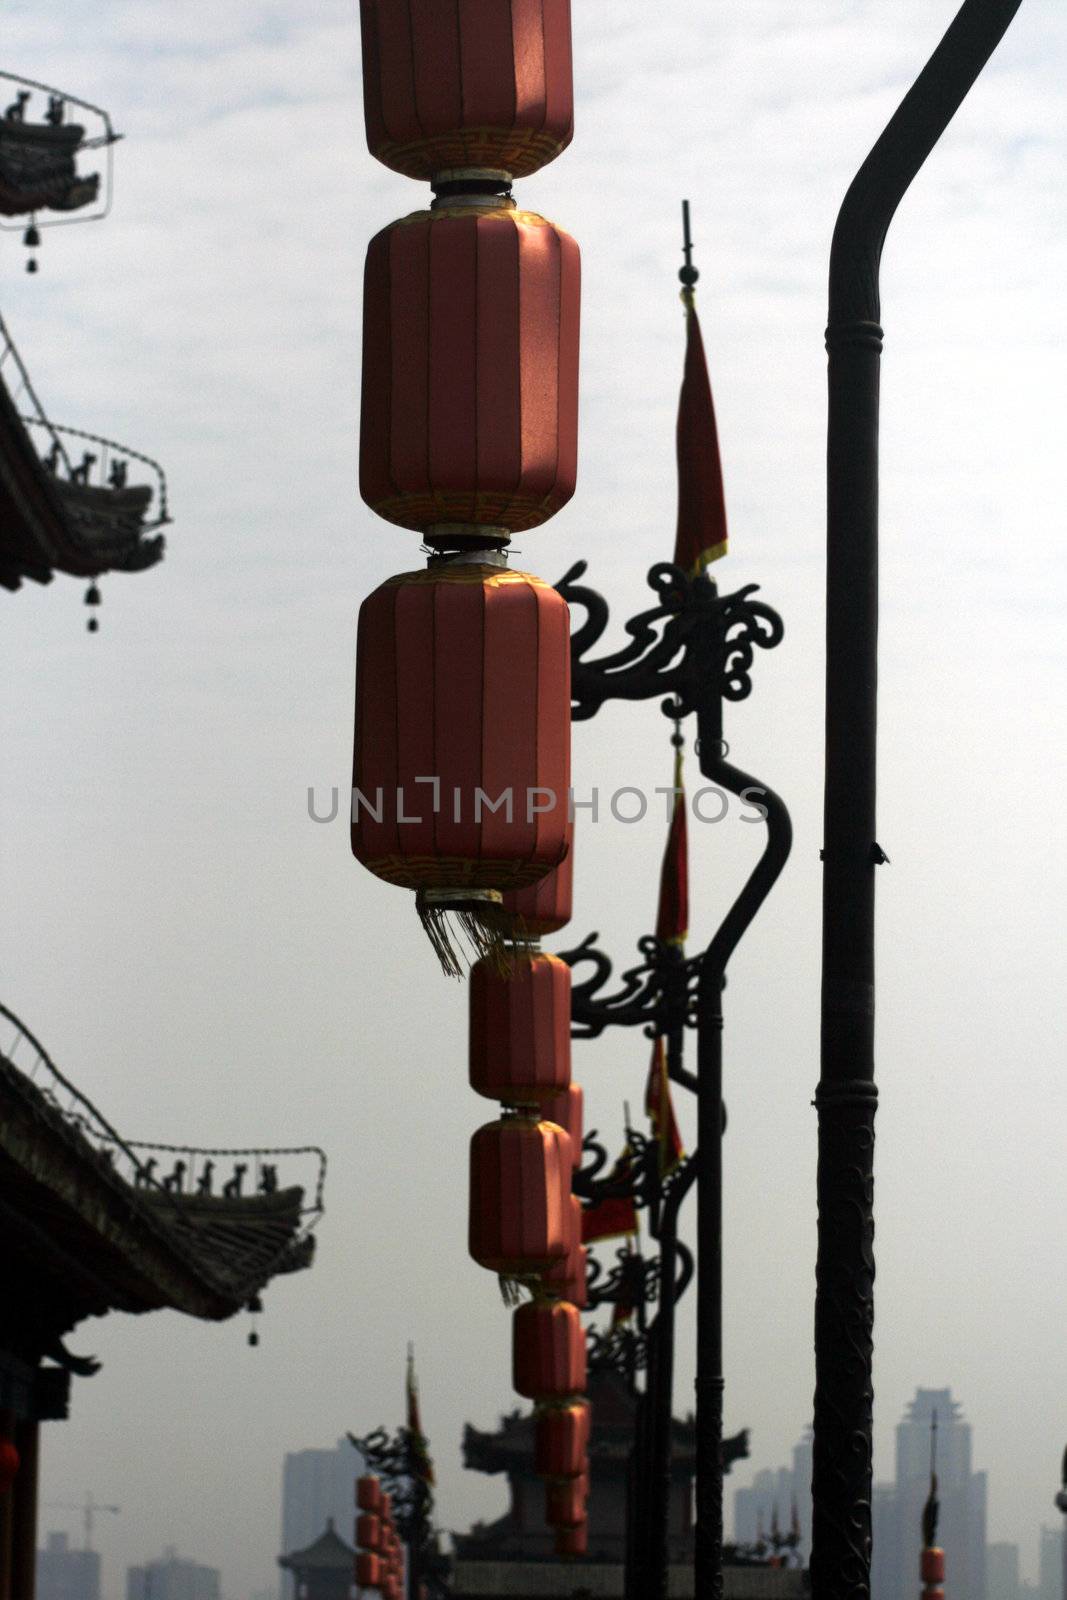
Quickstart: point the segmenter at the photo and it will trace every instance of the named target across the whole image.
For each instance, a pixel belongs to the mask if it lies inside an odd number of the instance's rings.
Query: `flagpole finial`
[[[699,272],[692,262],[693,244],[691,234],[689,200],[682,200],[683,235],[683,251],[685,262],[678,275],[683,287],[681,296],[688,312],[693,305],[695,286],[699,277]]]

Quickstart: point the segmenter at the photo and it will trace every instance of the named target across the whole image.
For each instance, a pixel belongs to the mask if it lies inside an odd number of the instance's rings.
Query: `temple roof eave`
[[[202,1206],[194,1208],[127,1184],[84,1136],[10,1063],[0,1056],[0,1211],[3,1217],[4,1254],[37,1289],[38,1315],[57,1335],[88,1317],[120,1309],[135,1314],[168,1307],[205,1320],[222,1320],[235,1314],[278,1271],[297,1270],[310,1263],[312,1240],[298,1237],[303,1209],[303,1190],[291,1189],[216,1204],[223,1225],[204,1226]],[[257,1271],[253,1246],[260,1235],[269,1238],[269,1257]],[[233,1241],[228,1260],[225,1239]]]

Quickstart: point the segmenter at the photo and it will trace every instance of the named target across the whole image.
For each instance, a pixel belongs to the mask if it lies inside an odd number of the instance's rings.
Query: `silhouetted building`
[[[1064,1543],[1067,1531],[1042,1526],[1040,1532],[1038,1589],[1041,1600],[1064,1600],[1064,1574],[1065,1566]]]
[[[71,1548],[67,1533],[51,1531],[47,1536],[45,1548],[37,1552],[36,1569],[36,1600],[101,1600],[101,1562],[99,1553],[91,1550]]]
[[[21,1461],[5,1505],[8,1555],[0,1564],[0,1600],[33,1600],[37,1566],[36,1536],[41,1424],[68,1415],[72,1377],[90,1380],[99,1363],[77,1355],[66,1342],[82,1322],[116,1310],[138,1315],[167,1307],[201,1319],[220,1320],[239,1313],[275,1275],[308,1267],[314,1255],[308,1208],[303,1187],[281,1187],[274,1165],[264,1166],[254,1193],[242,1192],[238,1175],[213,1190],[210,1153],[189,1151],[158,1173],[159,1153],[125,1142],[57,1067],[34,1036],[7,1008],[0,1004],[0,1366],[0,1437],[11,1437]]]
[[[299,1551],[311,1545],[330,1522],[345,1535],[352,1535],[355,1515],[354,1484],[363,1467],[362,1456],[347,1439],[341,1439],[333,1449],[309,1449],[285,1454],[283,1470],[281,1549],[285,1552]],[[287,1572],[283,1580],[284,1593],[289,1596],[296,1594],[293,1576]]]
[[[751,1485],[738,1489],[734,1496],[734,1540],[740,1546],[755,1546],[763,1536],[767,1540],[776,1524],[783,1534],[791,1530],[794,1507],[801,1537],[797,1548],[802,1566],[806,1565],[810,1549],[811,1519],[812,1434],[810,1428],[792,1452],[792,1465],[774,1470],[762,1469],[754,1475]]]
[[[162,1558],[127,1570],[126,1600],[221,1600],[220,1573],[215,1569],[179,1558],[173,1547],[167,1547]]]
[[[990,1543],[986,1551],[986,1600],[1020,1600],[1021,1592],[1020,1565],[1020,1554],[1018,1545],[1004,1542]]]
[[[279,1563],[295,1587],[296,1600],[348,1600],[353,1591],[355,1556],[354,1547],[344,1542],[336,1532],[333,1520],[329,1519],[323,1532],[307,1547],[279,1557]]]

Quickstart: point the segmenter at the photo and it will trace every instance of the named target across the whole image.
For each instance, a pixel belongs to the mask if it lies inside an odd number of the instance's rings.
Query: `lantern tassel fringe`
[[[505,1306],[513,1310],[521,1303],[523,1284],[521,1279],[500,1273],[498,1279],[501,1295]]]
[[[472,963],[487,958],[502,975],[507,976],[513,971],[514,958],[528,946],[517,944],[514,935],[514,919],[498,905],[487,903],[456,904],[444,906],[428,903],[420,893],[416,898],[419,918],[446,976],[462,979]]]

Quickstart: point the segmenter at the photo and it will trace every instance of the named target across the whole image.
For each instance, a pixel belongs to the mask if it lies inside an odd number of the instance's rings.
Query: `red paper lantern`
[[[553,1478],[579,1477],[585,1469],[591,1426],[591,1410],[587,1401],[580,1401],[562,1405],[542,1406],[536,1414],[534,1461],[537,1475]]]
[[[419,180],[447,176],[452,169],[488,169],[514,176],[526,176],[550,162],[568,145],[574,132],[570,0],[422,0],[361,0],[364,100],[367,140],[371,152],[389,168]]]
[[[449,910],[467,914],[476,933],[478,918],[498,917],[501,890],[531,883],[557,864],[565,850],[570,769],[570,656],[567,606],[554,589],[536,578],[483,561],[469,563],[460,558],[391,579],[364,600],[359,617],[351,842],[353,853],[369,870],[389,883],[420,890],[420,911],[448,971],[461,970],[441,923]]]
[[[372,1551],[376,1551],[380,1549],[382,1541],[382,1531],[379,1517],[373,1513],[363,1513],[356,1519],[356,1542],[359,1547]]]
[[[943,1549],[938,1547],[931,1547],[921,1550],[921,1578],[924,1585],[938,1585],[944,1583],[945,1573],[945,1554]]]
[[[581,1166],[582,1153],[584,1107],[584,1095],[580,1085],[572,1082],[569,1087],[559,1095],[541,1102],[541,1113],[544,1119],[556,1123],[567,1131],[571,1139],[573,1165],[576,1169]]]
[[[0,1493],[5,1493],[11,1489],[20,1467],[20,1456],[15,1444],[9,1439],[0,1437]]]
[[[570,1213],[567,1255],[541,1274],[541,1282],[544,1289],[549,1295],[568,1301],[583,1310],[587,1304],[586,1268],[588,1252],[581,1242],[582,1222],[582,1204],[573,1194],[570,1198]]]
[[[382,1574],[380,1558],[376,1553],[361,1550],[357,1552],[355,1564],[355,1575],[357,1584],[363,1588],[377,1588],[381,1585]]]
[[[503,904],[504,912],[514,918],[516,935],[537,939],[560,930],[570,921],[572,910],[574,847],[572,823],[568,835],[568,850],[561,864],[534,885],[505,894]]]
[[[587,1555],[588,1543],[588,1524],[585,1520],[571,1527],[555,1527],[555,1552],[557,1556],[565,1558],[581,1557]]]
[[[583,1310],[587,1308],[588,1302],[587,1274],[588,1248],[581,1243],[570,1250],[562,1262],[556,1264],[541,1275],[541,1283],[546,1293],[554,1297],[568,1302]]]
[[[484,1096],[513,1105],[532,1105],[557,1096],[569,1086],[571,1066],[570,1033],[571,969],[555,956],[538,953],[530,955],[516,955],[506,970],[490,959],[479,960],[471,970],[469,992],[469,1073],[471,1087]]]
[[[469,543],[482,524],[501,542],[512,532],[535,527],[558,511],[574,493],[576,473],[580,259],[574,239],[536,215],[511,209],[455,206],[402,219],[379,233],[369,245],[365,274],[360,483],[363,499],[384,519],[423,533],[431,544]]]
[[[588,1494],[588,1476],[584,1473],[576,1477],[548,1481],[545,1486],[545,1520],[551,1526],[561,1528],[572,1528],[580,1526],[586,1521]]]
[[[586,1342],[579,1315],[574,1305],[560,1301],[533,1301],[519,1307],[513,1315],[513,1386],[519,1394],[535,1400],[563,1399],[582,1393],[586,1384]]]
[[[382,1497],[380,1481],[376,1475],[364,1475],[356,1479],[356,1505],[361,1511],[379,1513]]]
[[[521,1117],[513,1117],[481,1127],[472,1137],[470,1155],[469,1251],[474,1260],[487,1269],[509,1277],[534,1276],[565,1255],[569,1243],[570,1153],[568,1136],[555,1125]]]

